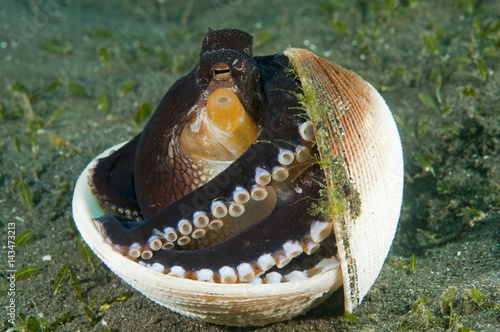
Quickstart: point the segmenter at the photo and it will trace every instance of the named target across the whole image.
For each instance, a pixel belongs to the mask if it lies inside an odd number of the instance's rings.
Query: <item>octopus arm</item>
[[[134,183],[135,156],[138,144],[141,134],[137,134],[134,138],[107,157],[98,160],[97,164],[93,169],[93,173],[89,183],[95,195],[101,199],[102,204],[115,210],[120,209],[124,211],[130,211],[131,216],[135,212],[139,211]]]

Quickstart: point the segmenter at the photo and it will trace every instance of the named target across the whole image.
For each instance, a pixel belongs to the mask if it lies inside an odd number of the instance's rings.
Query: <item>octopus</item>
[[[199,280],[224,283],[257,282],[281,282],[296,278],[307,278],[307,272],[325,258],[334,257],[336,249],[329,221],[311,207],[320,207],[326,186],[325,175],[320,162],[315,159],[314,130],[298,97],[301,92],[300,80],[290,71],[289,59],[282,53],[269,56],[252,57],[252,36],[239,29],[209,30],[202,46],[199,62],[191,72],[177,81],[165,95],[142,132],[122,147],[99,161],[93,170],[89,183],[95,196],[113,212],[95,219],[105,240],[116,250],[139,263],[171,275]],[[314,255],[326,239],[328,246]],[[288,264],[299,256],[305,256],[294,264]],[[353,188],[346,185],[344,189],[354,192]]]

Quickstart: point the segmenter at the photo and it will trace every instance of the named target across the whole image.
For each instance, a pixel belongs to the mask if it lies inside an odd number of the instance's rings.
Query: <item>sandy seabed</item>
[[[255,329],[261,331],[468,331],[500,331],[500,170],[499,166],[500,124],[500,19],[497,1],[302,1],[247,1],[235,0],[201,1],[74,1],[3,1],[0,11],[0,238],[2,246],[0,299],[2,324],[6,327],[14,298],[16,313],[24,313],[26,322],[51,323],[71,311],[71,317],[55,331],[245,331],[253,328],[232,328],[203,323],[171,312],[136,292],[97,261],[95,272],[79,255],[79,238],[70,225],[72,193],[76,179],[87,163],[103,150],[140,132],[146,120],[136,121],[137,110],[146,102],[154,108],[170,85],[196,65],[200,44],[208,28],[235,27],[254,35],[254,55],[279,53],[288,46],[305,48],[360,75],[380,91],[395,116],[402,139],[405,164],[405,187],[401,219],[396,237],[381,274],[359,308],[354,311],[356,321],[344,318],[340,294],[336,294],[322,305],[290,321]],[[55,292],[57,272],[67,263],[80,281],[83,297],[80,301],[71,280]],[[38,273],[12,283],[11,271],[29,266],[38,268]],[[12,233],[28,235],[27,240],[15,248],[14,255],[9,245]],[[415,255],[416,267],[410,270],[410,256]],[[85,307],[90,308],[96,316],[92,322]],[[24,324],[20,316],[15,316],[17,328]]]

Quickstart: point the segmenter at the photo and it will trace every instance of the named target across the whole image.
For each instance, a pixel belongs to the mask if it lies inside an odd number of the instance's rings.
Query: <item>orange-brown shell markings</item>
[[[315,99],[321,101],[321,107],[309,109],[309,113],[316,126],[317,142],[322,159],[327,159],[327,155],[334,151],[341,154],[349,177],[358,193],[361,204],[359,213],[345,213],[343,218],[334,218],[334,228],[344,280],[345,309],[350,311],[359,304],[370,288],[378,275],[391,245],[397,225],[402,200],[403,174],[402,150],[399,135],[393,118],[384,100],[371,85],[352,72],[316,56],[307,50],[297,49],[288,49],[284,54],[293,59],[297,73],[301,80],[305,94],[311,89]],[[332,174],[327,174],[327,180],[333,186]],[[324,129],[326,133],[323,138],[317,133]]]

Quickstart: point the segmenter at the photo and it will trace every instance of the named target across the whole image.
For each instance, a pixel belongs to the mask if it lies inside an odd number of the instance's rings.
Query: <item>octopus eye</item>
[[[223,80],[227,79],[231,77],[231,72],[230,68],[227,64],[223,63],[216,63],[212,68],[212,73],[213,79],[218,80]]]
[[[226,69],[214,69],[214,76],[217,76],[222,75],[228,73],[230,73],[230,69],[228,68]]]

